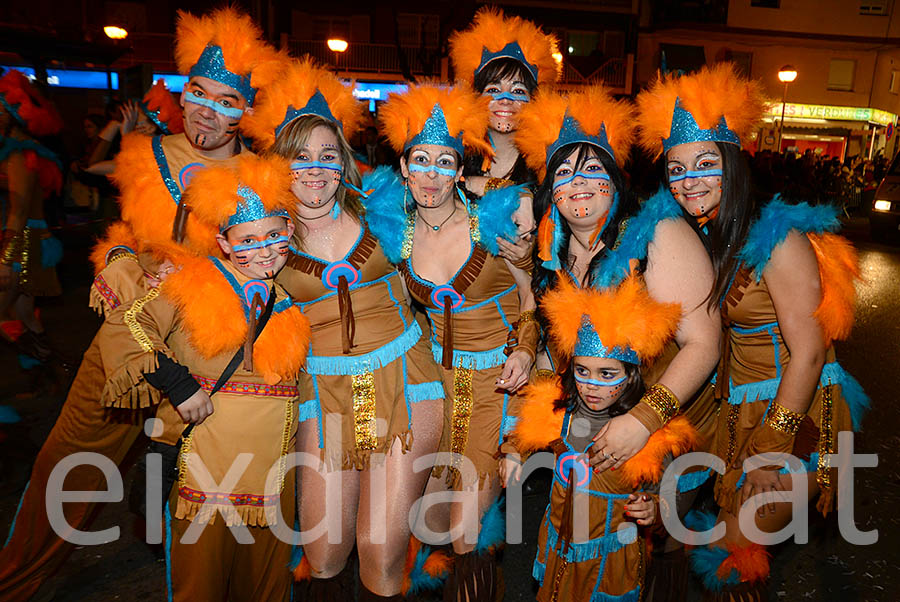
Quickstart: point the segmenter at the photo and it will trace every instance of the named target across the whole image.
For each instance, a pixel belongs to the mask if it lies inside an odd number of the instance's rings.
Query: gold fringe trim
[[[833,407],[832,384],[830,380],[824,388],[821,402],[820,433],[818,448],[818,462],[816,477],[820,492],[817,509],[825,516],[831,510],[834,494],[831,479],[831,470],[829,454],[834,453],[833,414]]]
[[[159,288],[152,289],[143,297],[134,301],[132,307],[125,311],[123,321],[128,327],[134,339],[141,347],[145,351],[150,352],[154,349],[153,344],[146,333],[137,321],[137,314],[141,313],[145,305],[159,296],[160,292]]]
[[[376,396],[374,374],[370,369],[361,374],[352,375],[352,396],[354,423],[354,429],[356,449],[362,451],[373,451],[377,445],[376,416]]]
[[[158,361],[156,351],[152,350],[129,361],[120,367],[106,380],[100,402],[103,407],[130,409],[139,409],[158,405],[163,395],[159,390],[151,386],[144,378],[144,374],[158,370]]]

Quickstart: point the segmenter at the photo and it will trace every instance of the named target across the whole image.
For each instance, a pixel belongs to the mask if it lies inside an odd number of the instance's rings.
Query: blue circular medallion
[[[259,294],[263,304],[263,306],[258,308],[257,313],[257,318],[262,313],[263,308],[268,301],[269,293],[269,287],[262,280],[250,280],[243,285],[243,292],[248,308],[252,306],[253,300],[256,294]]]
[[[576,480],[575,486],[584,487],[589,482],[591,471],[585,459],[584,454],[569,451],[560,455],[556,464],[556,469],[557,475],[563,483],[568,485],[569,481],[569,471],[574,468]]]
[[[443,308],[448,302],[453,310],[458,310],[463,304],[465,300],[464,296],[450,285],[442,285],[433,289],[431,296],[432,303],[437,307]]]
[[[181,189],[184,190],[190,183],[193,178],[199,171],[205,167],[202,163],[190,163],[181,169],[179,173],[179,181]]]
[[[357,268],[346,261],[342,260],[330,264],[324,269],[321,278],[324,286],[332,290],[337,290],[341,275],[345,278],[349,286],[352,286],[359,282],[361,275]]]

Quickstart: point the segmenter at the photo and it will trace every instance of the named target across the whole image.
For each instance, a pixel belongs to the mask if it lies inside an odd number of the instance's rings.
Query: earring
[[[406,179],[405,182],[404,192],[403,205],[404,214],[408,216],[407,203],[407,199],[409,190],[409,186],[408,179]]]

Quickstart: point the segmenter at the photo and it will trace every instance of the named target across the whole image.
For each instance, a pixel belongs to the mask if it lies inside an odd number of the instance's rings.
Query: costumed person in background
[[[180,134],[184,131],[182,115],[182,110],[175,98],[168,89],[164,79],[160,79],[150,87],[140,102],[130,101],[123,106],[123,118],[121,129],[123,137],[133,131],[148,136]],[[84,169],[84,172],[95,175],[111,175],[115,168],[115,160],[105,160],[93,164]]]
[[[442,88],[435,85],[413,85],[405,94],[391,95],[381,110],[381,131],[401,158],[401,172],[406,184],[370,194],[365,200],[367,213],[385,223],[385,229],[394,233],[391,245],[381,240],[389,257],[397,257],[410,296],[424,306],[431,326],[433,356],[443,367],[446,424],[440,448],[453,454],[450,463],[436,466],[425,493],[452,491],[453,502],[434,505],[428,512],[419,508],[417,524],[444,535],[453,529],[454,566],[445,588],[445,600],[493,600],[503,585],[495,552],[503,542],[498,452],[499,443],[511,427],[506,409],[516,390],[526,383],[533,362],[538,333],[530,290],[516,285],[517,279],[527,282],[527,274],[498,256],[497,236],[510,240],[517,232],[511,216],[519,204],[519,185],[488,192],[479,203],[468,199],[459,187],[465,150],[488,155],[492,152],[486,140],[488,100],[464,88]],[[460,531],[480,533],[477,542],[465,540]]]
[[[15,340],[22,353],[40,361],[48,359],[52,352],[44,327],[35,313],[35,296],[57,296],[62,292],[54,267],[62,257],[62,243],[51,235],[44,217],[43,200],[52,193],[59,193],[62,180],[60,161],[54,153],[39,142],[39,138],[56,134],[64,125],[55,107],[18,70],[10,70],[0,80],[0,166],[2,166],[4,189],[0,191],[0,224],[2,228],[0,239],[0,321],[13,318],[21,322],[24,331]]]
[[[287,210],[293,202],[287,162],[278,158],[263,159],[247,153],[234,168],[210,167],[197,174],[183,194],[197,220],[218,230],[216,239],[224,257],[188,258],[154,290],[129,309],[121,307],[108,316],[98,334],[102,363],[110,369],[101,402],[110,407],[128,408],[155,407],[158,420],[150,437],[173,447],[181,442],[177,476],[165,512],[167,572],[170,600],[289,600],[292,580],[288,569],[295,504],[293,472],[286,470],[286,456],[294,450],[297,422],[297,378],[309,344],[309,323],[287,293],[273,281],[287,260],[294,227]],[[251,539],[243,542],[230,528],[242,526]],[[281,538],[271,530],[280,525]]]
[[[415,584],[403,578],[410,538],[409,512],[423,492],[428,471],[413,472],[413,461],[437,450],[443,426],[442,378],[418,322],[413,317],[397,267],[403,227],[373,211],[365,214],[359,200],[360,186],[376,195],[386,188],[401,189],[389,167],[367,175],[361,183],[348,139],[362,126],[364,106],[353,97],[352,89],[307,58],[290,64],[282,78],[262,92],[256,109],[241,125],[266,153],[290,160],[297,227],[288,264],[277,279],[312,322],[312,347],[300,385],[301,396],[298,450],[322,459],[321,467],[302,466],[299,470],[300,531],[310,533],[336,510],[327,506],[331,489],[341,489],[341,539],[329,532],[305,544],[296,572],[301,599],[330,600],[349,598],[353,589],[347,562],[355,543],[360,555],[360,600],[399,600]]]
[[[723,540],[692,549],[690,562],[706,586],[706,600],[767,600],[769,555],[764,547],[745,538],[739,520],[740,507],[752,496],[763,496],[764,503],[749,518],[765,533],[784,528],[791,516],[792,504],[778,501],[779,492],[793,491],[792,473],[802,472],[810,500],[818,496],[817,508],[824,514],[832,508],[834,470],[829,467],[824,454],[836,453],[836,433],[857,428],[869,401],[857,382],[836,363],[831,342],[847,337],[853,324],[854,281],[859,275],[856,253],[848,241],[832,233],[839,227],[837,207],[817,206],[777,196],[758,208],[751,194],[749,169],[740,152],[740,143],[764,113],[764,100],[757,84],[740,77],[733,66],[727,63],[686,76],[661,78],[639,97],[642,146],[654,156],[664,155],[670,191],[690,215],[710,218],[706,225],[716,274],[707,305],[720,307],[725,332],[715,391],[722,404],[718,415],[713,450],[726,464],[726,474],[717,476],[714,493],[721,512],[695,523],[701,530],[723,521],[727,530]],[[762,453],[793,454],[793,465],[777,459],[773,465],[744,472],[743,460]]]
[[[587,458],[594,453],[592,436],[614,416],[621,415],[640,402],[645,391],[640,364],[657,356],[676,332],[682,311],[675,303],[658,303],[649,295],[639,274],[630,275],[618,286],[602,290],[579,288],[565,276],[560,278],[558,288],[543,295],[542,307],[551,337],[561,357],[560,376],[535,382],[524,391],[516,413],[519,418],[507,444],[526,455],[550,447],[555,455],[555,475],[550,500],[540,527],[533,576],[542,585],[536,597],[540,601],[641,600],[649,557],[639,525],[660,527],[657,484],[671,459],[692,449],[697,437],[687,418],[677,417],[651,436],[647,444],[616,471],[593,472]]]
[[[643,378],[650,388],[644,401],[610,422],[629,421],[638,444],[673,416],[682,399],[686,414],[696,428],[706,424],[705,435],[710,433],[715,407],[708,383],[718,355],[719,328],[717,312],[708,310],[705,301],[712,283],[712,267],[702,244],[681,215],[680,207],[663,190],[638,208],[626,184],[621,167],[627,157],[634,137],[632,112],[628,103],[615,101],[607,90],[596,86],[567,96],[542,92],[522,112],[516,141],[529,165],[542,176],[536,199],[536,211],[543,215],[538,230],[537,254],[533,285],[537,299],[557,284],[561,274],[579,286],[604,289],[616,285],[636,267],[644,275],[650,295],[662,302],[677,302],[684,312],[676,336],[668,342],[662,354],[643,365]],[[692,498],[685,496],[702,484],[708,473],[697,469],[679,481],[679,513],[686,514]],[[679,551],[665,567],[662,560],[651,569],[651,578],[661,569],[674,580],[685,583],[686,559]],[[546,341],[546,353],[539,356],[539,368],[558,371],[560,360],[552,339]],[[600,468],[609,468],[624,457],[619,449],[598,447],[611,457]],[[604,460],[601,454],[591,458],[595,464]]]
[[[528,272],[532,267],[531,248],[534,219],[532,203],[535,174],[526,164],[514,143],[520,109],[531,100],[538,89],[552,86],[560,76],[560,64],[553,58],[559,51],[556,36],[546,34],[535,24],[519,17],[507,17],[498,8],[482,7],[468,29],[454,33],[450,39],[450,58],[457,78],[490,99],[488,140],[494,151],[493,157],[470,156],[465,159],[463,188],[477,199],[492,190],[512,184],[529,184],[522,191],[522,203],[513,217],[523,234],[515,245],[501,238],[498,242],[502,257],[510,259]]]
[[[128,135],[117,158],[116,181],[120,187],[123,221],[113,224],[92,255],[98,273],[91,288],[91,306],[106,313],[126,303],[126,309],[139,302],[191,251],[203,256],[221,254],[215,241],[218,229],[190,217],[181,200],[181,190],[190,177],[205,166],[226,163],[241,149],[235,126],[245,102],[256,94],[250,85],[251,69],[276,53],[261,41],[261,32],[249,18],[227,8],[200,18],[181,12],[176,37],[176,53],[180,70],[191,77],[181,97],[184,110],[184,134],[150,138],[136,134]],[[85,355],[60,415],[37,456],[14,521],[14,529],[0,553],[0,600],[27,600],[64,560],[74,546],[58,535],[49,524],[45,502],[47,479],[58,462],[76,452],[96,452],[121,465],[142,433],[138,413],[111,410],[98,403],[108,370],[116,368],[103,365],[96,336]],[[92,466],[77,466],[69,472],[65,487],[84,491],[102,491],[107,487],[104,475]],[[95,502],[68,502],[64,506],[66,521],[75,529],[84,529],[93,514]],[[143,253],[141,265],[136,254],[152,243],[154,253]],[[174,241],[184,234],[192,235],[182,245]]]

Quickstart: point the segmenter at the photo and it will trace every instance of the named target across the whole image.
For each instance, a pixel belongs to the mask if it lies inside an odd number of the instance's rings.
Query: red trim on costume
[[[114,292],[100,275],[97,275],[94,280],[92,285],[105,300],[109,306],[111,310],[114,309],[120,305],[120,301]]]
[[[229,381],[219,389],[219,392],[241,395],[250,395],[270,397],[277,397],[292,398],[298,396],[299,392],[296,386],[259,383],[241,382]],[[215,386],[216,380],[207,378],[194,374],[193,377],[204,390],[211,391]]]

